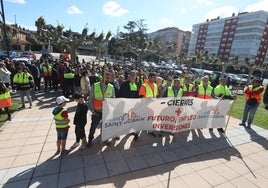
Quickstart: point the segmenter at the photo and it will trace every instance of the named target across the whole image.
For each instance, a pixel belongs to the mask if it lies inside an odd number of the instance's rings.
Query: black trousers
[[[75,130],[76,140],[78,142],[84,138],[86,138],[85,131],[85,125],[87,124],[80,125],[76,124],[75,126]]]

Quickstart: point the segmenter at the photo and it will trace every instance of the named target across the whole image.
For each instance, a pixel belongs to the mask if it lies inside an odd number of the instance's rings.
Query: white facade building
[[[267,50],[268,44],[268,12],[262,11],[256,11],[258,12],[246,13],[240,13],[227,18],[218,18],[202,23],[193,25],[192,33],[189,46],[188,56],[208,49],[210,56],[218,57],[224,61],[227,61],[228,59],[238,55],[239,61],[243,61],[246,57],[250,58],[250,61],[255,63],[260,64],[264,62],[268,62]]]

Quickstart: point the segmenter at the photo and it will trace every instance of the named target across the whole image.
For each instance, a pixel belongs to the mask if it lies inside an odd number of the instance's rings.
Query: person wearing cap
[[[87,147],[91,147],[92,143],[92,141],[94,138],[95,131],[99,123],[102,119],[102,111],[103,101],[107,98],[115,98],[115,91],[113,85],[109,83],[111,78],[111,74],[107,71],[103,71],[102,80],[101,82],[97,82],[92,85],[91,90],[89,98],[89,108],[92,113],[91,121],[91,125],[89,133]],[[104,143],[109,144],[111,144],[110,140],[109,140]]]
[[[54,115],[55,125],[56,125],[57,137],[56,146],[57,144],[57,150],[55,154],[57,154],[61,153],[61,155],[65,155],[69,153],[68,149],[67,151],[66,148],[66,141],[68,134],[70,118],[69,120],[68,112],[64,109],[64,105],[65,106],[67,101],[69,101],[69,99],[68,99],[63,96],[60,96],[56,98],[56,100],[57,106],[53,109],[52,114]]]
[[[259,105],[261,101],[261,97],[264,90],[264,88],[261,84],[261,80],[257,79],[255,79],[252,81],[252,85],[247,86],[244,91],[244,94],[246,101],[244,108],[244,111],[242,121],[239,125],[242,126],[246,126],[246,127],[250,129],[256,112]],[[247,127],[246,125],[246,121],[247,123]]]
[[[87,117],[88,107],[86,103],[85,102],[83,94],[75,93],[73,97],[75,101],[76,102],[77,102],[76,112],[75,113],[73,123],[75,126],[75,130],[76,140],[72,147],[73,148],[77,147],[79,144],[80,140],[82,141],[81,146],[79,149],[84,149],[86,146],[87,142],[86,140],[85,127],[87,123]]]
[[[231,100],[236,99],[236,96],[232,96],[231,91],[227,86],[226,83],[227,85],[227,78],[225,77],[221,77],[219,80],[219,85],[217,85],[214,89],[214,97],[220,99],[229,99]],[[224,132],[223,128],[218,128],[218,131],[222,133],[224,133]],[[214,129],[209,129],[210,131]]]

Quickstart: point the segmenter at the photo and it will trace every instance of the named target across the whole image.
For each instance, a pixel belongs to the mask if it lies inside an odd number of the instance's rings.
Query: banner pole
[[[236,98],[233,102],[229,112],[228,118],[225,126],[224,132],[225,134],[229,123],[229,122],[232,110],[233,110],[233,108]]]
[[[225,127],[224,132],[225,134],[229,123],[229,122],[231,114],[231,113],[233,109],[234,104],[237,98],[236,97],[233,101],[232,105],[230,109],[227,121]],[[238,89],[236,89],[235,92],[234,96],[237,97]],[[240,87],[242,82],[242,78],[241,78],[239,83],[238,88]]]

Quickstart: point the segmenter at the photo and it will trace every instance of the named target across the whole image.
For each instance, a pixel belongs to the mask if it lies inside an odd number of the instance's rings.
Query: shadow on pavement
[[[128,139],[133,139],[133,136],[128,135],[122,136],[119,141],[113,140],[112,145],[108,147],[104,145],[101,147],[99,143],[100,137],[96,137],[91,148],[82,150],[73,150],[68,156],[62,157],[51,156],[49,159],[33,167],[22,171],[9,178],[3,186],[5,188],[14,186],[25,187],[61,187],[93,185],[98,185],[107,178],[113,183],[115,187],[124,187],[128,181],[133,180],[133,176],[137,179],[159,175],[165,175],[167,179],[167,187],[174,172],[179,170],[181,165],[203,161],[207,161],[215,159],[223,159],[230,162],[232,156],[240,158],[249,171],[254,176],[250,168],[245,162],[241,154],[229,141],[226,135],[210,132],[211,136],[208,138],[209,134],[203,135],[201,130],[195,131],[187,131],[175,134],[174,137],[169,135],[168,133],[164,133],[163,137],[154,137],[147,135],[145,130],[140,135],[138,141],[132,141],[130,149],[124,149]],[[258,135],[251,130],[249,133],[255,138]],[[262,138],[259,143],[266,147]],[[119,142],[116,146],[115,142]]]

